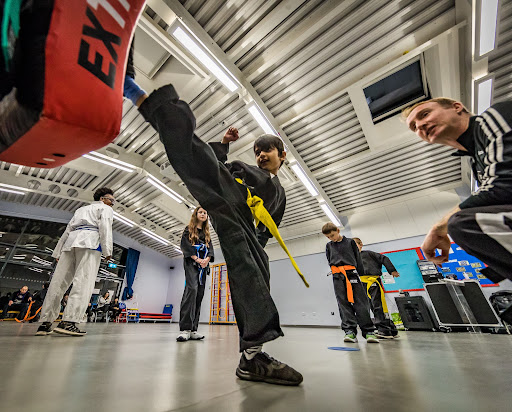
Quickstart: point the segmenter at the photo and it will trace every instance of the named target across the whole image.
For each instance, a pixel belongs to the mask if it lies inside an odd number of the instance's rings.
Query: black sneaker
[[[236,374],[240,379],[244,380],[266,382],[266,383],[293,386],[299,385],[303,380],[303,376],[298,372],[289,366],[271,357],[264,352],[260,352],[249,361],[242,352],[242,354],[239,365],[236,370]]]
[[[51,322],[43,322],[39,327],[36,333],[36,336],[45,336],[52,333],[53,332],[51,328],[52,324]]]
[[[72,336],[83,336],[87,333],[85,331],[81,331],[73,322],[67,322],[63,321],[59,323],[59,324],[54,330],[55,333],[64,334]]]
[[[380,339],[393,339],[393,336],[391,332],[387,331],[386,332],[382,331],[377,331],[376,333],[375,331],[375,336]]]

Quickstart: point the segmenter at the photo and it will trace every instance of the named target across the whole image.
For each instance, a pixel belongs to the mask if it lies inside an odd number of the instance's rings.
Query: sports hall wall
[[[325,246],[328,240],[320,233],[303,238],[286,241],[287,245],[310,284],[310,289],[305,287],[279,246],[275,243],[269,244],[266,249],[270,259],[271,283],[271,293],[279,311],[282,325],[306,325],[339,326],[341,322],[333,290],[331,276],[326,276],[330,269],[325,258]],[[385,252],[419,247],[431,225],[437,221],[465,198],[464,191],[447,190],[395,203],[376,209],[361,212],[348,216],[348,222],[341,234],[351,237],[358,237],[362,239],[366,249],[378,252]],[[179,321],[179,308],[185,280],[182,258],[173,258],[167,301],[174,305],[174,321]],[[208,278],[201,310],[200,322],[208,322],[211,292],[211,279]],[[502,288],[512,290],[512,282],[504,281],[497,287],[483,287],[486,297]],[[390,313],[397,311],[394,299],[399,293],[386,293]],[[224,262],[221,250],[215,250],[215,263]],[[416,291],[409,294],[426,296],[425,291]],[[317,233],[325,222],[320,221],[317,225]]]

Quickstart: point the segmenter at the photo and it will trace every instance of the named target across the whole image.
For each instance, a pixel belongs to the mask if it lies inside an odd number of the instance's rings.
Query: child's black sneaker
[[[239,365],[236,370],[236,374],[240,379],[244,380],[266,382],[266,383],[293,386],[299,385],[303,380],[303,376],[298,372],[289,366],[271,357],[264,352],[259,352],[250,360],[246,359],[245,354],[242,354]]]
[[[54,330],[55,333],[64,334],[72,336],[83,336],[87,333],[85,331],[81,331],[73,322],[67,322],[63,321],[59,323],[59,324]]]
[[[375,331],[375,336],[380,339],[393,339],[393,335],[391,332],[387,331],[377,331],[376,333]]]
[[[45,336],[52,333],[53,332],[51,328],[52,324],[51,322],[43,322],[39,327],[36,333],[36,336]]]

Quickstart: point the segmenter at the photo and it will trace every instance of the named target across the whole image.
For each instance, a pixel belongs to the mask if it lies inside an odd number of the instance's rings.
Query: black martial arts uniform
[[[489,266],[481,272],[492,281],[498,282],[506,278],[512,279],[512,100],[495,104],[478,116],[471,117],[468,128],[457,140],[467,151],[458,150],[454,155],[470,156],[473,173],[479,184],[479,190],[460,204],[461,211],[450,217],[448,224],[448,232],[452,239],[467,252],[484,262]]]
[[[364,266],[364,276],[361,277],[366,290],[369,282],[366,283],[367,277],[377,278],[371,284],[369,290],[371,307],[375,320],[375,325],[380,334],[391,336],[396,336],[398,333],[396,327],[389,317],[389,314],[384,312],[382,298],[382,282],[380,278],[382,274],[382,266],[384,265],[388,273],[396,272],[396,269],[388,257],[379,253],[372,251],[364,250],[360,252],[362,261]]]
[[[258,234],[254,225],[251,211],[247,204],[247,188],[250,188],[252,194],[262,198],[265,206],[277,224],[281,221],[285,205],[285,195],[277,177],[272,177],[268,171],[237,161],[227,165],[218,160],[212,148],[194,134],[195,120],[193,113],[186,103],[180,100],[172,85],[167,85],[153,92],[141,105],[139,110],[144,117],[158,132],[166,150],[169,161],[190,192],[208,212],[219,239],[222,251],[228,268],[230,288],[235,315],[240,334],[240,351],[259,345],[283,335],[280,325],[278,312],[270,294],[270,276],[268,258],[262,246],[265,235]],[[235,177],[242,179],[243,184],[236,182]],[[221,155],[218,144],[216,148],[217,155]],[[225,154],[228,146],[223,144]]]
[[[334,290],[337,301],[342,322],[341,327],[347,334],[352,333],[357,334],[357,326],[358,324],[364,336],[374,333],[375,328],[370,317],[370,304],[366,293],[366,289],[361,282],[358,273],[364,273],[364,268],[358,247],[354,240],[350,238],[343,237],[341,241],[335,242],[332,241],[326,244],[326,253],[327,259],[332,271]],[[346,267],[347,266],[356,268],[352,269],[345,268],[346,277],[343,273],[334,273],[334,268]],[[353,294],[353,303],[351,302],[350,286]]]
[[[186,282],[180,308],[180,331],[197,331],[200,314],[201,304],[204,294],[206,279],[210,270],[209,265],[203,269],[190,257],[197,256],[203,259],[210,256],[210,262],[214,262],[214,251],[211,241],[206,245],[205,233],[202,229],[198,229],[199,240],[197,244],[206,246],[208,250],[198,256],[196,247],[192,245],[189,239],[189,230],[187,225],[182,235],[181,242],[181,248],[184,258],[184,265]]]

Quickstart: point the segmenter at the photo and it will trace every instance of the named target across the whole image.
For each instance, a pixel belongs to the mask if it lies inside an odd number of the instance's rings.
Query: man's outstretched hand
[[[451,242],[447,234],[439,233],[434,226],[430,231],[425,238],[421,247],[422,250],[427,260],[431,261],[436,264],[439,265],[448,261],[449,259],[449,251],[451,246]],[[442,253],[438,256],[436,256],[436,249],[440,249]]]
[[[451,245],[451,241],[448,235],[448,222],[451,216],[460,211],[458,206],[453,209],[437,223],[432,227],[426,236],[421,247],[422,250],[427,260],[431,261],[439,266],[443,263],[448,262],[449,258],[449,253]],[[436,248],[441,250],[440,256],[435,256]]]
[[[232,142],[233,142],[239,139],[238,129],[233,127],[230,127],[226,132],[222,139],[222,143],[225,144]]]

